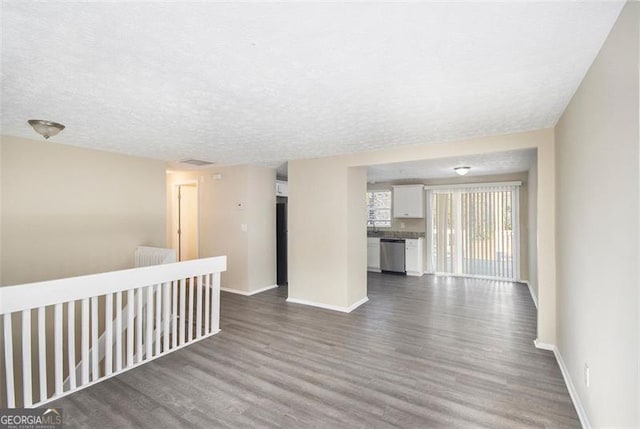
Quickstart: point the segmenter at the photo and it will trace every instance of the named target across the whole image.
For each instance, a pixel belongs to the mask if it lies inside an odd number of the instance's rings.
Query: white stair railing
[[[226,256],[188,261],[0,288],[0,313],[3,322],[5,369],[2,389],[6,392],[6,404],[0,404],[9,408],[38,406],[99,382],[219,332],[220,273],[226,270]],[[98,353],[89,354],[89,349],[98,350],[98,328],[102,321],[106,345],[115,343],[115,347],[104,347],[104,360],[100,362]],[[76,331],[80,334],[79,349],[81,368],[80,375],[76,377]],[[21,348],[21,359],[14,363],[14,346]],[[33,357],[38,365],[32,365],[32,336],[38,347]],[[47,349],[53,352],[53,362],[47,362]],[[53,324],[46,317],[46,311],[53,312]],[[80,317],[76,317],[75,304],[80,306]],[[68,386],[63,382],[66,373],[70,376]],[[66,314],[66,342],[63,323]],[[52,379],[54,385],[49,388],[48,376]],[[105,312],[99,314],[99,301]],[[123,313],[123,300],[127,300],[127,306]],[[21,388],[17,389],[16,381],[21,381]],[[53,332],[52,338],[47,336],[48,330]],[[143,312],[143,302],[149,303]]]
[[[145,266],[149,266],[172,263],[176,263],[176,252],[174,249],[143,246],[138,246],[134,253],[134,265],[136,268]],[[112,324],[112,341],[110,345],[112,349],[116,347],[115,353],[121,353],[121,350],[117,350],[116,340],[118,335],[123,335],[128,326],[128,318],[120,320],[113,319]],[[101,363],[105,357],[105,351],[107,346],[106,339],[106,329],[98,340],[98,345],[97,349],[98,357],[98,362]],[[82,365],[82,359],[76,365],[75,376],[77,380],[81,377]],[[72,376],[71,372],[64,381],[63,390],[69,390]],[[92,354],[97,351],[92,347],[90,347],[88,357],[90,362],[93,358]],[[146,301],[143,294],[143,330],[144,328],[144,313],[146,310]],[[128,314],[129,308],[127,303],[122,309],[122,314]],[[118,306],[118,302],[116,302],[116,307]]]

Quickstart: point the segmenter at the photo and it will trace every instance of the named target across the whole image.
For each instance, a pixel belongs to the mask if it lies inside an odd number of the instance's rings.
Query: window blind
[[[492,186],[473,186],[465,187],[458,185],[452,188],[440,187],[428,190],[428,196],[432,210],[432,224],[428,231],[432,245],[432,267],[434,272],[513,280],[518,278],[518,250],[519,241],[518,218],[518,184],[501,185],[492,183]]]

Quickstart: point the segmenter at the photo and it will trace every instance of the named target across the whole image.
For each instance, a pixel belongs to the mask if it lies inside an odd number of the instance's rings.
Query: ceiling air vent
[[[195,166],[202,166],[213,165],[214,163],[212,162],[195,159],[186,159],[184,160],[178,161],[183,164],[187,164]]]

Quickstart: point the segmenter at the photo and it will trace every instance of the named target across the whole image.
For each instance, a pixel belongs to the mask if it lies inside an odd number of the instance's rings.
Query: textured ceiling
[[[568,103],[618,16],[624,2],[559,2],[343,3],[235,3],[2,2],[2,134],[37,138],[25,121],[32,118],[54,120],[68,127],[51,141],[167,160],[195,158],[224,163],[264,163],[276,166],[289,159],[306,158],[381,148],[531,130],[553,126]]]
[[[536,161],[537,153],[535,149],[530,149],[466,156],[387,164],[368,167],[368,182],[383,182],[408,179],[430,179],[459,177],[452,168],[460,166],[470,166],[472,170],[464,177],[475,176],[484,176],[523,172],[527,172]]]

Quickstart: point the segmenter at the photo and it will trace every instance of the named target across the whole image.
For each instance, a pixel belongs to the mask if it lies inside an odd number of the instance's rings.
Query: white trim
[[[278,287],[277,283],[276,285],[271,285],[257,290],[251,291],[245,291],[237,289],[221,287],[220,290],[223,291],[227,292],[241,295],[246,296],[251,296],[268,290],[273,289]]]
[[[520,278],[520,256],[521,252],[520,245],[520,212],[519,189],[515,189],[512,193],[512,242],[512,254],[513,274],[515,278]]]
[[[406,275],[409,276],[415,276],[420,277],[424,274],[422,272],[418,271],[406,271]]]
[[[585,411],[582,405],[577,391],[562,357],[559,350],[556,345],[538,342],[537,338],[534,342],[536,348],[551,351],[553,352],[561,371],[562,375],[579,418],[582,426],[585,429],[591,429],[591,426],[589,422]]]
[[[480,183],[452,184],[444,185],[425,185],[424,188],[426,190],[439,190],[446,189],[469,188],[474,188],[497,187],[522,186],[522,181],[510,181],[508,182],[502,182]]]
[[[527,280],[521,280],[517,282],[527,285],[528,288],[532,299],[537,310],[538,306],[538,300],[529,281]]]
[[[367,267],[367,271],[370,272],[372,272],[381,273],[381,269],[377,268],[375,268]]]
[[[367,302],[369,300],[366,296],[348,307],[338,306],[328,304],[324,304],[290,297],[285,300],[290,303],[306,305],[326,309],[346,313],[350,313],[361,305]]]

